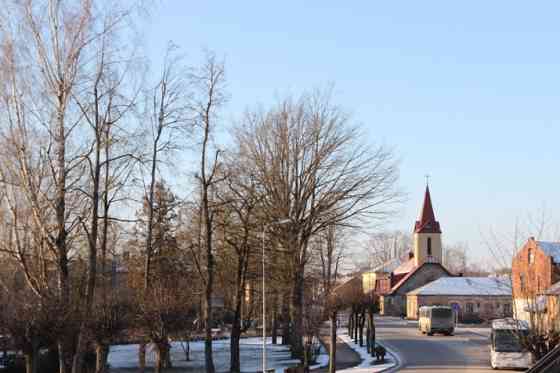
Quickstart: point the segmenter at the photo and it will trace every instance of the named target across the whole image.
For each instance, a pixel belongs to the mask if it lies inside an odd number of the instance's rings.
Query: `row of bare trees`
[[[13,345],[25,354],[27,373],[39,372],[43,347],[56,356],[59,373],[79,373],[89,368],[87,355],[95,354],[95,373],[106,372],[110,345],[120,342],[139,342],[139,370],[145,370],[147,344],[154,346],[157,372],[170,365],[170,340],[198,332],[205,337],[205,371],[215,372],[211,329],[223,320],[214,303],[220,297],[231,314],[231,372],[241,371],[239,340],[256,316],[254,305],[260,300],[255,284],[264,276],[269,277],[273,341],[281,322],[283,342],[291,345],[293,356],[308,364],[308,346],[324,317],[317,307],[318,294],[328,294],[336,283],[340,258],[334,232],[380,222],[391,214],[399,195],[397,188],[398,168],[391,148],[366,142],[362,129],[351,124],[348,115],[332,101],[332,90],[318,90],[282,100],[269,107],[249,110],[231,128],[229,146],[220,148],[216,140],[227,98],[224,63],[210,52],[199,67],[188,67],[171,44],[158,75],[150,75],[139,45],[132,43],[137,4],[110,0],[9,0],[0,12],[0,253],[3,266],[0,281],[2,296],[14,300],[1,310],[0,327],[13,337]],[[263,243],[268,251],[266,273],[257,265]],[[333,326],[337,308],[329,308],[328,315]],[[266,243],[259,235],[268,226]],[[189,192],[172,185],[188,184]]]

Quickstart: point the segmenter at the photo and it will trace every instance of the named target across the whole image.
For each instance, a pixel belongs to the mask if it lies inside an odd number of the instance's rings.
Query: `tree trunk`
[[[139,373],[143,373],[145,372],[146,362],[146,343],[145,341],[141,341],[139,345],[139,356],[138,354],[139,362]]]
[[[358,312],[354,311],[352,313],[352,328],[354,332],[354,333],[352,336],[353,340],[354,338],[354,343],[358,343]]]
[[[167,368],[172,368],[173,366],[171,358],[171,353],[170,355],[171,349],[171,345],[170,343],[166,341],[165,345],[165,349],[164,351],[165,353],[163,363],[164,361],[164,367]]]
[[[330,341],[329,346],[329,373],[336,373],[336,355],[337,333],[337,312],[333,311],[330,316],[330,333],[329,337]]]
[[[25,369],[26,373],[34,373],[34,357],[32,353],[28,352],[24,354],[25,362]]]
[[[230,372],[235,373],[240,373],[240,345],[239,345],[241,333],[241,316],[243,304],[242,300],[243,296],[244,282],[242,273],[238,273],[238,284],[236,297],[236,301],[231,333],[230,346]],[[241,265],[238,269],[242,270]]]
[[[370,353],[373,358],[375,355],[375,329],[374,318],[373,309],[370,309],[368,313],[368,341],[371,349]]]
[[[66,373],[67,371],[66,353],[67,354],[64,344],[64,340],[60,341],[59,339],[58,345],[58,349],[59,369],[59,373]]]
[[[363,332],[365,320],[365,311],[362,311],[360,315],[359,316],[359,343],[360,347],[363,347],[363,342],[364,337]]]
[[[304,278],[304,268],[299,264],[294,274],[294,279],[292,297],[291,319],[293,327],[290,334],[290,340],[292,348],[292,356],[303,361],[304,359],[303,332],[303,316]]]
[[[109,347],[107,344],[101,343],[96,343],[96,363],[95,372],[98,373],[106,373],[107,361],[109,351]]]
[[[277,343],[277,298],[275,294],[273,297],[272,305],[272,309],[271,332],[272,344],[276,345]]]
[[[234,323],[232,327],[230,345],[230,372],[235,373],[240,373],[240,344],[239,346],[241,330],[239,320],[234,320]]]
[[[348,334],[350,337],[351,339],[353,336],[353,313],[351,310],[348,316]]]
[[[366,349],[367,353],[371,354],[372,352],[372,348],[370,342],[370,329],[369,324],[366,324]]]
[[[156,359],[155,363],[154,372],[157,373],[162,373],[164,359],[165,359],[163,351],[161,350],[161,346],[157,343],[155,347],[156,349],[156,354],[155,359]]]
[[[290,323],[291,319],[290,314],[289,307],[286,299],[289,297],[285,296],[283,301],[282,308],[282,313],[283,317],[282,324],[282,345],[290,345]]]
[[[212,290],[211,281],[209,278],[206,286],[205,307],[205,365],[207,373],[214,373],[215,371],[213,360],[212,351],[212,314],[211,316],[212,310]],[[208,271],[208,275],[212,276],[213,269]]]

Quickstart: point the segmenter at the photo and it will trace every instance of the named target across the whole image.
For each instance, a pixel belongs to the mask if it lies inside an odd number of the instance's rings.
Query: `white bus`
[[[493,369],[504,368],[519,368],[528,369],[533,362],[532,354],[528,351],[524,349],[520,341],[521,338],[528,333],[528,323],[525,321],[508,318],[504,319],[497,319],[492,322],[491,337],[491,365]]]
[[[437,332],[446,334],[447,335],[452,335],[455,327],[455,321],[454,312],[450,306],[423,306],[419,308],[419,316],[418,327],[420,332],[424,334],[431,335]]]

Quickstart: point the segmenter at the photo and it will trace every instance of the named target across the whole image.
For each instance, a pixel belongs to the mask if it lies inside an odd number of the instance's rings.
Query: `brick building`
[[[535,311],[544,311],[544,292],[560,280],[560,242],[536,241],[532,236],[514,257],[512,264],[512,274],[513,296],[515,305],[516,317],[529,320],[529,311],[536,307]]]
[[[434,305],[449,305],[455,310],[458,321],[485,320],[512,316],[511,283],[509,279],[492,277],[444,277],[407,293],[407,319],[418,319],[418,307]]]

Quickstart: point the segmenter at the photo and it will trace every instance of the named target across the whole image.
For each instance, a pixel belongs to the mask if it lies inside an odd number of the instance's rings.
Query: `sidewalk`
[[[337,336],[336,353],[336,369],[337,371],[358,366],[362,361],[360,356],[344,342]],[[321,340],[325,347],[328,352],[330,345],[328,335],[322,335]],[[315,371],[313,372],[328,373],[328,366]]]
[[[342,340],[351,348],[361,356],[361,363],[355,367],[343,370],[344,373],[362,373],[383,372],[400,365],[400,359],[396,353],[385,345],[382,341],[378,340],[377,339],[376,344],[383,346],[386,350],[385,362],[380,364],[376,364],[375,359],[367,352],[367,348],[365,346],[361,347],[353,341],[349,335],[344,330],[339,330],[341,340]]]
[[[373,364],[373,359],[367,352],[365,347],[361,347],[353,342],[344,329],[338,329],[337,336],[337,342],[336,371],[352,373],[371,372],[381,372],[389,369],[399,364],[398,359],[393,352],[387,349],[386,363],[378,365]],[[328,352],[329,346],[328,335],[322,333],[321,340]],[[328,367],[313,371],[315,372],[328,373]]]

